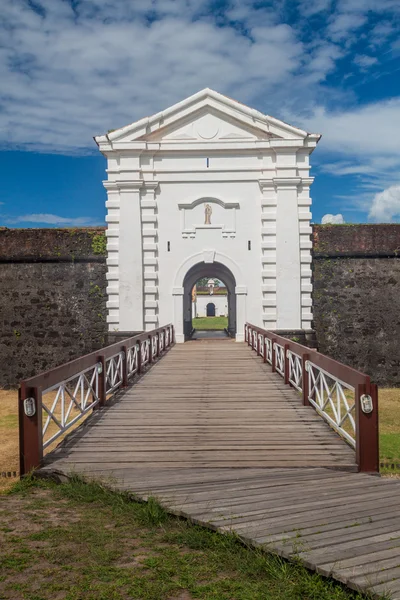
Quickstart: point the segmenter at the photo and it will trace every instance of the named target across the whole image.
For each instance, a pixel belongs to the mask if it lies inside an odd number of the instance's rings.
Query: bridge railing
[[[44,451],[93,410],[98,410],[105,406],[108,400],[114,396],[120,388],[126,387],[133,380],[134,376],[140,374],[162,355],[174,342],[174,327],[170,324],[166,326],[124,340],[20,382],[19,397],[20,474],[25,474],[42,464]]]
[[[347,443],[355,449],[357,462],[360,472],[379,472],[378,398],[377,386],[373,384],[368,376],[320,353],[291,340],[280,336],[272,331],[267,331],[246,322],[245,329],[245,340],[271,367],[273,372],[279,373],[283,378],[285,383],[290,385],[300,392],[304,406],[312,406]]]

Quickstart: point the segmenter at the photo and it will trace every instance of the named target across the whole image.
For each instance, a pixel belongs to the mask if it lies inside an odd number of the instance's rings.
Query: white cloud
[[[337,215],[329,214],[325,214],[322,218],[321,223],[324,224],[341,224],[345,223],[345,221],[342,214],[335,214]]]
[[[352,94],[345,95],[326,85],[320,86],[336,68],[337,61],[346,55],[346,45],[335,43],[367,20],[369,6],[353,2],[346,3],[327,19],[327,27],[304,42],[301,22],[289,26],[285,21],[284,3],[280,2],[268,6],[249,0],[231,0],[228,8],[210,13],[209,0],[81,0],[73,3],[61,0],[35,0],[36,11],[24,0],[15,0],[2,6],[3,31],[0,52],[0,78],[4,85],[0,101],[0,144],[28,149],[69,152],[97,151],[91,137],[158,111],[206,86],[214,88],[279,118],[285,109],[294,113],[298,106],[309,107],[319,98],[324,98],[324,103],[352,98]],[[335,4],[328,0],[315,0],[298,6],[303,17],[325,14]]]
[[[375,64],[378,62],[378,59],[375,57],[367,55],[356,55],[353,62],[363,69],[366,69]]]
[[[356,195],[362,194],[364,190],[369,191],[369,202],[363,197],[365,206],[370,206],[375,192],[389,187],[398,183],[400,168],[400,98],[395,98],[345,110],[331,112],[322,107],[315,108],[313,114],[301,120],[287,114],[286,119],[308,127],[309,130],[323,132],[315,158],[319,163],[319,171],[338,176],[354,176],[357,193],[352,194],[356,203]]]
[[[104,225],[104,223],[98,221],[100,220],[87,217],[80,217],[76,218],[62,217],[57,215],[45,213],[41,214],[28,214],[15,217],[7,217],[4,221],[8,224],[31,223],[52,225],[73,226],[79,227],[80,226],[93,226]]]
[[[326,12],[330,10],[332,5],[332,0],[310,0],[307,2],[299,1],[299,10],[301,10],[302,14],[308,17],[315,15],[322,12]]]
[[[390,222],[395,218],[400,218],[400,185],[394,185],[375,195],[372,202],[369,212],[369,218],[376,222]]]
[[[353,109],[331,112],[322,107],[317,107],[312,114],[307,117],[307,123],[314,130],[323,132],[323,145],[325,149],[351,155],[368,157],[400,154],[400,97],[355,107]]]
[[[16,0],[2,7],[2,16],[7,25],[2,35],[2,48],[0,52],[0,78],[7,83],[0,112],[0,142],[28,148],[73,151],[77,148],[95,148],[92,136],[116,128],[159,110],[205,87],[211,87],[249,103],[269,93],[268,102],[279,105],[279,99],[291,98],[292,81],[298,77],[299,87],[308,88],[296,74],[301,71],[305,57],[305,50],[295,31],[267,11],[256,11],[245,3],[241,5],[241,17],[250,30],[247,36],[233,26],[219,27],[215,19],[204,14],[209,2],[198,0],[115,2],[85,1],[76,4],[76,16],[68,3],[61,0],[41,0],[45,17],[32,11],[22,0]],[[157,15],[157,20],[145,21],[145,15],[151,8]],[[316,65],[316,69],[323,70],[325,65]],[[256,12],[259,18],[253,23]]]
[[[345,58],[362,69],[392,59],[395,53],[396,18],[400,17],[400,3],[396,0],[379,3],[374,0],[298,0],[299,22],[287,25],[284,1],[257,4],[252,0],[231,0],[228,8],[209,13],[209,0],[82,0],[75,2],[60,0],[35,0],[36,11],[24,0],[15,0],[2,5],[2,44],[0,48],[0,146],[54,152],[77,153],[97,152],[92,137],[158,111],[205,87],[212,87],[274,116],[323,135],[312,163],[320,161],[320,169],[331,174],[354,176],[365,206],[371,205],[375,192],[397,185],[400,168],[400,97],[359,105],[356,87],[343,89],[331,83],[339,61]],[[39,222],[51,224],[78,224],[73,220],[55,215],[41,215],[42,219],[67,219]],[[304,35],[305,26],[317,18],[321,25],[310,36]],[[388,44],[377,55],[375,49],[383,40]],[[92,224],[88,217],[83,224]],[[369,69],[368,74],[381,70]]]
[[[363,14],[346,13],[340,14],[334,17],[328,29],[328,34],[331,39],[337,42],[346,38],[353,32],[354,32],[365,24],[367,20],[367,16]]]

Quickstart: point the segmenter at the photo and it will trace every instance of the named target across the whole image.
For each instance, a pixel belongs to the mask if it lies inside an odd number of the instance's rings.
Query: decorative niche
[[[181,229],[183,238],[195,238],[198,230],[219,230],[223,238],[236,238],[236,212],[240,207],[239,203],[235,202],[225,202],[216,198],[203,197],[192,202],[178,205],[181,215]]]

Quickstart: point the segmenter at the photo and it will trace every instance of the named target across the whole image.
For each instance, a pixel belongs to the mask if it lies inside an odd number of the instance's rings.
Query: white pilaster
[[[185,340],[183,325],[183,303],[184,287],[174,287],[172,291],[174,306],[174,315],[175,337],[176,343],[183,343]]]
[[[246,321],[246,306],[247,286],[236,286],[235,290],[236,298],[236,323],[237,327],[236,338],[236,342],[244,342],[244,328]]]
[[[266,329],[271,330],[276,329],[277,318],[276,299],[276,228],[277,204],[275,187],[272,179],[259,181],[262,194],[261,199],[261,242],[262,298],[262,326]]]
[[[312,243],[311,239],[312,229],[310,222],[312,215],[310,211],[311,204],[310,191],[310,187],[314,180],[312,177],[303,177],[298,188],[298,211],[300,242],[301,283],[301,327],[304,329],[310,329],[312,325],[313,314],[312,313],[312,272],[311,268],[312,258]]]
[[[156,190],[159,185],[157,181],[145,181],[141,201],[142,227],[143,251],[144,283],[144,322],[146,331],[159,327],[158,292],[158,228],[157,213]]]
[[[108,312],[107,319],[110,331],[118,330],[120,317],[119,312],[119,232],[120,210],[120,195],[119,190],[114,182],[104,181],[103,184],[107,191],[107,203],[106,201],[107,214],[106,218],[107,226],[106,234],[107,240],[107,265],[108,269],[107,276],[107,294],[108,298],[107,305]]]
[[[277,207],[276,238],[277,242],[276,259],[276,294],[277,316],[277,329],[301,329],[301,302],[300,253],[300,237],[299,230],[297,188],[301,180],[297,177],[289,177],[287,178],[274,178],[277,198]]]
[[[117,182],[120,192],[119,252],[119,293],[120,297],[119,322],[119,331],[142,331],[144,318],[143,303],[143,282],[141,212],[140,201],[142,180]]]

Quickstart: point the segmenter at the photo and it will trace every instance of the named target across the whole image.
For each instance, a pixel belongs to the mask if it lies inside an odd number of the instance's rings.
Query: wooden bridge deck
[[[144,498],[154,495],[174,513],[188,516],[202,524],[221,530],[232,529],[252,543],[264,546],[286,557],[299,555],[306,565],[356,588],[374,591],[378,596],[390,589],[394,598],[400,598],[400,482],[356,473],[354,452],[322,420],[311,408],[302,406],[299,394],[288,386],[245,345],[228,340],[210,341],[193,342],[176,346],[133,386],[125,391],[108,407],[94,415],[49,456],[42,471],[67,474],[73,472],[105,479],[114,487],[130,491]]]

